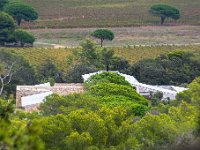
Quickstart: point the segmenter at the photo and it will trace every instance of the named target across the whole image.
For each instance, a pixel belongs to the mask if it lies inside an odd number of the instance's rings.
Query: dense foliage
[[[9,1],[7,0],[1,0],[0,3],[0,11],[2,11],[6,4],[8,4]]]
[[[11,39],[12,41],[13,36],[12,38],[15,28],[15,24],[13,18],[6,13],[4,12],[0,12],[0,45],[5,45],[5,43],[10,41]]]
[[[21,119],[18,115],[14,114],[14,108],[12,102],[0,99],[0,129],[1,127],[0,134],[0,149],[6,149],[10,150],[21,149],[26,150],[24,149],[29,149],[42,150],[44,147],[43,143],[39,136],[41,132],[41,127],[39,126],[39,122],[33,119],[33,120],[28,121]]]
[[[34,41],[35,41],[35,37],[30,33],[26,32],[25,30],[17,29],[17,31],[16,29],[14,33],[14,37],[17,43],[18,41],[20,44],[22,48],[23,46],[24,48],[25,44],[33,45]]]
[[[200,75],[200,63],[198,59],[198,55],[193,55],[192,53],[180,51],[176,51],[165,55],[161,55],[155,59],[144,59],[133,65],[129,68],[129,73],[134,76],[141,82],[148,83],[146,84],[165,85],[178,85],[190,83],[194,78]]]
[[[4,148],[13,149],[14,146],[26,149],[49,149],[54,150],[59,149],[61,150],[66,148],[70,150],[83,149],[113,149],[117,150],[144,149],[174,149],[183,148],[189,145],[192,146],[192,144],[198,134],[199,125],[199,106],[198,104],[200,84],[198,77],[189,87],[189,90],[180,94],[178,100],[165,105],[159,102],[154,106],[150,107],[145,104],[140,104],[148,108],[141,114],[137,114],[138,110],[142,111],[142,107],[132,107],[133,112],[128,109],[131,107],[124,107],[124,104],[131,105],[136,105],[140,102],[144,102],[146,100],[133,91],[135,90],[128,87],[130,87],[123,78],[116,74],[110,73],[102,73],[92,77],[86,84],[95,83],[99,79],[102,83],[91,84],[84,94],[74,94],[63,97],[56,95],[50,95],[40,107],[40,113],[34,113],[30,114],[19,111],[13,114],[13,108],[11,103],[1,100],[0,101],[0,126],[6,130],[0,130],[2,136],[0,136],[0,146]],[[119,93],[120,89],[124,87],[129,90]],[[118,81],[115,84],[109,76],[114,78]],[[110,85],[116,85],[111,88],[109,90]],[[118,105],[109,105],[113,103]],[[104,77],[108,77],[104,81]]]
[[[10,77],[7,78],[5,82],[9,84],[5,84],[3,95],[4,96],[14,95],[16,89],[16,85],[20,85],[27,84],[25,85],[36,84],[37,82],[37,77],[36,72],[32,66],[22,57],[12,53],[12,54],[3,49],[0,49],[0,75],[2,78],[6,77],[8,72],[10,71]],[[2,84],[0,84],[0,89],[2,88]],[[12,65],[12,69],[11,67]]]

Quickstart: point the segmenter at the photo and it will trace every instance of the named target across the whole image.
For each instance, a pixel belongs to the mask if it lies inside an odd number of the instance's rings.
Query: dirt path
[[[44,43],[40,42],[35,42],[35,44],[42,45],[47,45],[51,46],[56,49],[62,48],[66,48],[66,46],[57,44]]]

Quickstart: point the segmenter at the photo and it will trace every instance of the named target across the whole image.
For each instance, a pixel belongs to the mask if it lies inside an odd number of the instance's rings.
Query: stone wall
[[[84,91],[83,84],[77,84],[71,83],[73,84],[67,84],[57,83],[53,86],[17,86],[16,91],[16,107],[18,108],[22,108],[21,101],[21,97],[26,96],[37,94],[45,92],[52,91],[52,92],[61,96],[62,96],[74,93],[82,93]]]

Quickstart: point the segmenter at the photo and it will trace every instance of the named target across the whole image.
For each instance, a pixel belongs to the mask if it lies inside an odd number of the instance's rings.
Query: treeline
[[[168,104],[164,104],[158,101],[157,104],[152,105],[135,91],[124,78],[119,75],[111,73],[104,73],[93,76],[85,84],[85,92],[82,94],[74,94],[62,97],[57,95],[50,95],[40,107],[40,112],[36,112],[31,114],[18,110],[13,113],[13,108],[11,103],[4,100],[0,100],[0,127],[4,130],[0,130],[0,147],[3,149],[33,149],[38,150],[47,149],[54,150],[58,149],[81,150],[90,150],[107,149],[119,150],[142,149],[185,149],[190,148],[194,145],[199,133],[199,112],[200,108],[199,101],[200,78],[196,78],[189,86],[189,90],[179,94],[176,100]]]
[[[1,70],[2,70],[1,75],[4,78],[9,69],[14,61],[14,64],[10,76],[11,74],[12,79],[9,84],[6,84],[5,85],[3,93],[4,97],[9,97],[10,94],[15,94],[15,85],[30,85],[42,83],[47,82],[51,82],[52,86],[55,82],[60,83],[82,83],[83,81],[81,75],[94,72],[100,70],[116,70],[133,76],[141,82],[143,83],[157,85],[178,85],[185,86],[189,83],[196,77],[200,75],[200,69],[199,52],[189,52],[177,51],[171,52],[167,54],[162,54],[158,57],[154,59],[145,59],[138,62],[134,64],[129,64],[129,62],[124,58],[117,56],[113,50],[109,48],[101,48],[92,42],[87,40],[80,44],[81,48],[73,49],[70,55],[66,59],[68,66],[66,69],[59,69],[52,60],[46,59],[43,63],[38,66],[32,66],[27,60],[11,51],[7,51],[3,49],[0,50],[1,60],[0,58]],[[9,79],[8,77],[5,82],[6,83]]]
[[[128,61],[115,55],[114,50],[107,48],[100,48],[90,41],[81,42],[81,48],[73,51],[73,53],[65,59],[70,67],[66,70],[59,70],[51,60],[46,60],[41,66],[37,67],[31,66],[28,61],[14,53],[0,49],[1,71],[0,77],[6,80],[0,84],[3,89],[2,99],[0,101],[0,129],[0,148],[3,149],[34,149],[38,150],[43,149],[66,149],[73,150],[82,149],[87,150],[110,149],[116,150],[143,149],[177,149],[195,145],[199,134],[200,129],[199,112],[200,108],[199,99],[200,79],[196,76],[199,76],[199,64],[198,55],[193,55],[192,53],[177,51],[167,54],[161,55],[155,59],[142,60],[135,64],[129,64]],[[74,94],[66,96],[50,95],[41,106],[39,112],[30,113],[25,113],[19,110],[15,110],[13,104],[13,96],[8,96],[14,93],[16,84],[32,84],[43,83],[49,81],[53,84],[55,82],[82,82],[81,75],[103,69],[106,70],[116,70],[133,75],[143,82],[155,84],[175,84],[179,85],[187,84],[195,78],[197,78],[188,86],[189,90],[179,94],[176,101],[160,102],[159,96],[153,95],[150,101],[139,95],[124,78],[116,74],[106,72],[94,76],[84,83],[85,92],[81,94]]]

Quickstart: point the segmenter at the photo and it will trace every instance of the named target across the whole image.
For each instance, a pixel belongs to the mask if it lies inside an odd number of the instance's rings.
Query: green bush
[[[131,99],[136,102],[141,104],[148,105],[148,103],[146,99],[138,94],[133,88],[128,86],[115,84],[116,83],[100,83],[96,85],[95,85],[90,88],[88,92],[92,95],[99,97],[105,97],[113,95],[118,96],[123,96]]]
[[[19,42],[21,46],[22,47],[26,46],[24,45],[27,44],[33,45],[33,44],[35,40],[35,37],[30,33],[26,31],[19,29],[18,29],[16,30],[15,31],[14,35],[16,42]]]
[[[14,32],[15,28],[15,24],[13,18],[9,15],[7,13],[3,12],[0,11],[0,45],[4,45],[6,42],[10,42],[10,40]]]
[[[104,82],[111,83],[119,84],[120,85],[124,85],[131,86],[129,82],[125,80],[125,78],[116,73],[106,72],[102,72],[104,73],[100,73],[92,76],[86,81],[86,85],[88,84],[90,86],[96,85],[96,84]]]
[[[118,107],[122,107],[126,109],[128,113],[133,114],[136,116],[143,116],[148,109],[148,108],[142,101],[142,105],[140,101],[139,102],[134,99],[132,99],[128,97],[116,95],[112,95],[110,96],[106,96],[98,99],[100,102],[101,103],[112,108]]]

